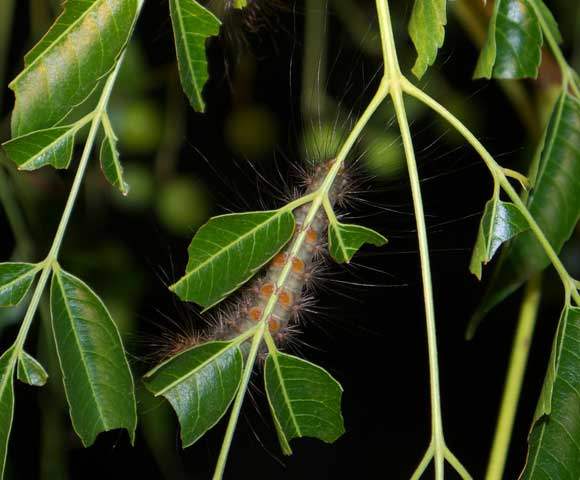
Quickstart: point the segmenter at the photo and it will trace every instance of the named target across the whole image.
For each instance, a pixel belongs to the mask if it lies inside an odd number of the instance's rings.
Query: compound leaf
[[[123,175],[123,168],[120,162],[119,155],[117,148],[117,138],[112,128],[107,114],[104,114],[102,120],[105,136],[102,142],[100,150],[100,161],[101,169],[105,177],[111,184],[119,189],[123,195],[127,195],[129,191],[129,186],[125,181]]]
[[[25,56],[25,68],[9,85],[16,95],[16,100],[11,122],[13,137],[21,136],[30,132],[55,126],[60,121],[76,106],[84,101],[91,93],[100,79],[110,71],[128,40],[137,14],[138,0],[67,0],[64,5],[64,10],[47,33],[33,49]]]
[[[181,440],[184,448],[193,444],[208,430],[214,426],[226,412],[238,389],[241,381],[243,360],[240,348],[230,342],[210,342],[186,350],[171,358],[146,374],[144,381],[147,388],[156,396],[162,395],[170,402],[178,417],[181,427]]]
[[[12,425],[14,410],[14,392],[13,379],[14,365],[12,357],[14,353],[11,346],[0,358],[0,479],[4,478],[3,477],[6,461],[8,442]]]
[[[57,127],[40,130],[15,138],[3,144],[3,146],[11,160],[17,165],[19,169],[28,171],[35,170],[44,166],[50,165],[58,169],[65,169],[69,166],[72,156],[74,144],[74,139],[78,129],[75,125],[69,125],[67,126]]]
[[[412,40],[415,46],[418,56],[412,70],[416,77],[420,79],[424,74],[429,66],[433,64],[436,58],[438,49],[442,46],[445,36],[445,26],[447,21],[446,14],[446,0],[415,0],[408,29]]]
[[[195,302],[207,309],[219,302],[249,279],[287,243],[293,234],[295,222],[292,212],[283,209],[271,211],[238,213],[215,217],[199,229],[188,248],[189,259],[185,275],[176,283],[170,287],[182,300]]]
[[[173,28],[179,71],[182,87],[187,96],[192,107],[199,112],[204,112],[205,106],[202,96],[202,90],[208,78],[207,62],[205,48],[205,42],[208,37],[218,35],[221,22],[210,12],[193,0],[169,0],[170,12]]]
[[[541,49],[543,40],[541,27],[535,12],[529,0],[496,0],[492,17],[490,21],[486,42],[482,48],[474,74],[474,78],[512,78],[537,77],[539,67],[541,59]]]
[[[19,358],[17,372],[17,378],[23,382],[33,386],[41,386],[45,385],[48,378],[48,374],[42,365],[33,357],[26,352],[22,351]]]
[[[578,353],[580,345],[580,308],[567,307],[562,315],[558,339],[554,344],[555,376],[547,375],[546,380],[549,385],[544,384],[544,392],[551,392],[551,407],[549,415],[545,415],[534,423],[529,439],[529,449],[527,463],[521,476],[522,480],[551,478],[555,479],[572,480],[580,478],[580,402],[580,357]],[[544,404],[545,399],[539,401]]]
[[[51,286],[51,304],[52,326],[73,426],[85,446],[92,445],[98,433],[118,428],[126,428],[133,443],[137,420],[133,380],[124,351],[119,332],[101,299],[81,280],[65,272],[55,263]]]
[[[528,208],[555,251],[559,252],[572,233],[580,217],[580,101],[563,91],[556,103],[548,125],[535,185],[528,199]],[[517,236],[503,252],[487,292],[471,321],[475,325],[482,319],[484,315],[518,288],[533,274],[542,270],[550,263],[541,246],[532,232],[528,231]]]
[[[33,281],[36,274],[40,268],[39,264],[21,263],[8,262],[10,263],[0,263],[0,307],[4,307],[17,305],[27,293]]]
[[[289,443],[291,439],[305,436],[317,438],[331,444],[345,432],[341,408],[342,387],[330,374],[320,367],[296,357],[275,351],[269,354],[266,360],[264,374],[266,391],[283,453],[287,455],[292,453]]]
[[[331,222],[329,226],[329,249],[331,254],[335,261],[339,263],[349,262],[352,257],[360,248],[363,244],[368,243],[379,247],[387,243],[387,239],[376,231],[362,226],[351,224],[342,224],[339,222]]]
[[[492,258],[502,244],[529,228],[527,222],[515,205],[512,203],[503,202],[495,196],[487,202],[480,224],[477,240],[473,252],[470,264],[470,270],[480,281],[482,272],[482,264],[487,264]]]

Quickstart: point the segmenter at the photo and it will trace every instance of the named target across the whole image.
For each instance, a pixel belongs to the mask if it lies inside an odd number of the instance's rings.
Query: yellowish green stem
[[[511,438],[515,416],[519,400],[529,352],[539,306],[541,294],[541,277],[538,273],[528,281],[526,287],[518,321],[517,331],[513,342],[512,351],[507,375],[491,453],[486,474],[486,480],[502,480]]]

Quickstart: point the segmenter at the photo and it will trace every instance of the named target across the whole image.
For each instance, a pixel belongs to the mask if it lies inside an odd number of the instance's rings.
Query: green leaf
[[[13,162],[17,165],[19,169],[28,171],[35,170],[44,166],[50,165],[58,169],[65,169],[69,166],[72,156],[74,144],[74,139],[79,127],[75,125],[64,126],[40,130],[18,137],[3,144],[4,149]]]
[[[535,12],[530,4],[530,0],[496,0],[492,17],[489,24],[487,39],[481,51],[473,78],[514,78],[537,77],[539,65],[541,61],[542,31]]]
[[[477,240],[473,252],[470,264],[470,270],[480,281],[482,273],[482,264],[487,264],[492,258],[502,244],[529,228],[527,222],[518,209],[513,203],[509,203],[503,202],[495,196],[487,202],[480,224]]]
[[[128,40],[137,14],[138,0],[67,0],[64,5],[64,12],[60,15],[47,33],[25,57],[25,68],[8,86],[15,92],[16,100],[11,122],[13,137],[21,136],[30,132],[55,126],[60,121],[76,106],[83,102],[91,93],[99,80],[110,71]]]
[[[170,287],[182,300],[195,302],[207,309],[219,302],[249,279],[289,241],[293,234],[295,226],[295,220],[292,212],[282,209],[271,211],[238,213],[215,217],[199,229],[188,248],[189,259],[185,275],[176,283]]]
[[[207,62],[205,48],[205,42],[207,38],[218,34],[221,23],[217,17],[193,0],[169,0],[170,12],[173,28],[179,71],[182,87],[187,96],[192,107],[199,112],[204,112],[205,106],[202,96],[202,90],[208,78]]]
[[[348,263],[361,246],[366,243],[372,244],[379,247],[387,243],[387,239],[376,231],[362,226],[350,224],[342,224],[339,222],[331,222],[329,226],[329,249],[332,256],[338,263]]]
[[[564,92],[557,101],[550,119],[541,155],[535,186],[528,199],[528,208],[555,251],[559,252],[572,233],[580,217],[580,101]],[[528,278],[551,264],[533,233],[529,231],[517,236],[503,252],[489,287],[471,322],[476,325],[486,313],[521,286]]]
[[[33,386],[42,386],[46,384],[48,378],[48,374],[42,365],[33,357],[23,350],[19,357],[17,373],[17,378],[23,382]]]
[[[137,422],[133,380],[118,330],[101,299],[81,280],[61,270],[60,266],[55,263],[51,286],[51,303],[52,325],[70,411],[73,426],[85,446],[92,445],[98,433],[118,428],[126,428],[133,442]]]
[[[531,4],[535,7],[537,16],[544,21],[547,28],[549,32],[553,37],[558,44],[562,43],[563,39],[557,23],[551,12],[542,0],[530,0]]]
[[[4,307],[17,305],[27,293],[33,281],[36,274],[40,268],[40,265],[27,263],[0,263],[0,307]]]
[[[163,363],[145,375],[145,386],[156,396],[162,395],[170,402],[178,417],[181,427],[181,440],[184,448],[191,445],[218,422],[227,410],[237,391],[242,377],[242,354],[238,346],[229,342],[210,342],[184,351]]]
[[[545,391],[552,391],[550,416],[544,416],[534,424],[529,439],[529,449],[527,462],[521,479],[543,479],[576,480],[580,477],[580,357],[578,353],[580,345],[580,308],[568,307],[561,319],[559,340],[555,344],[556,351],[554,356],[556,360],[555,378],[547,376],[546,381],[554,384],[543,387]]]
[[[445,34],[445,26],[447,21],[446,14],[446,0],[415,0],[408,29],[412,40],[415,46],[418,56],[412,70],[416,77],[420,79],[424,74],[429,66],[433,64],[436,58],[438,49],[443,45]]]
[[[117,148],[117,138],[112,128],[108,115],[104,114],[102,120],[105,136],[102,142],[100,150],[100,162],[102,171],[106,178],[111,184],[119,189],[123,195],[127,195],[129,191],[129,186],[125,181],[123,175],[123,168],[120,162],[119,155]]]
[[[14,399],[13,382],[14,364],[12,358],[14,347],[10,347],[0,358],[0,479],[4,478],[3,477],[6,461],[8,442],[12,425],[14,410]]]
[[[287,455],[292,453],[289,444],[290,439],[306,436],[316,438],[331,444],[345,432],[341,410],[342,387],[330,374],[320,367],[296,357],[275,351],[270,353],[266,359],[264,375],[266,391],[283,453]]]

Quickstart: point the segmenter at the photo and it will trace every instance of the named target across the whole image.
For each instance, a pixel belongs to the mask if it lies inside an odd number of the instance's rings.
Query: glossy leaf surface
[[[477,278],[481,280],[482,270],[482,264],[487,264],[492,258],[502,244],[529,228],[525,219],[514,204],[501,201],[495,197],[486,203],[485,209],[481,220],[477,239],[472,256],[470,264],[470,270]]]
[[[0,307],[4,307],[17,305],[27,293],[39,268],[38,264],[22,263],[0,263]]]
[[[548,479],[575,480],[580,478],[580,412],[580,327],[580,308],[568,308],[562,318],[564,322],[560,327],[559,337],[555,345],[556,350],[555,355],[556,364],[555,377],[548,375],[546,379],[552,385],[544,385],[544,392],[551,391],[551,407],[549,415],[544,416],[535,423],[529,438],[529,451],[526,465],[521,478],[525,480],[534,479]]]
[[[249,279],[287,243],[294,232],[295,222],[293,214],[288,211],[276,210],[274,211],[251,212],[218,216],[213,218],[198,230],[188,249],[189,259],[185,274],[177,283],[170,287],[183,300],[195,302],[207,309],[219,302]]]
[[[418,55],[412,70],[417,78],[421,78],[429,67],[433,64],[436,58],[438,49],[443,45],[445,34],[445,26],[447,21],[446,14],[446,0],[415,0],[415,1],[409,24],[409,33],[414,44]]]
[[[330,374],[320,367],[299,358],[279,352],[268,354],[265,366],[264,374],[266,391],[283,453],[288,455],[292,453],[289,443],[291,439],[304,436],[316,438],[329,443],[333,442],[345,432],[341,410],[342,388],[338,382],[332,378]]]
[[[528,199],[528,209],[546,236],[555,251],[559,252],[572,233],[580,215],[580,102],[564,92],[558,100],[551,116],[542,152],[536,183]],[[489,288],[481,304],[472,321],[476,323],[492,308],[521,286],[530,276],[548,266],[550,262],[533,233],[528,231],[518,235],[503,253]]]
[[[169,0],[170,12],[173,28],[179,71],[182,87],[187,96],[192,107],[199,112],[204,112],[205,106],[202,96],[202,90],[208,78],[208,74],[205,44],[208,37],[218,35],[221,22],[211,13],[194,0]]]
[[[48,378],[48,374],[42,365],[33,357],[24,351],[22,351],[18,360],[17,375],[18,379],[23,382],[33,386],[42,386],[46,384]]]
[[[123,168],[121,164],[117,147],[117,138],[113,130],[107,115],[103,115],[103,126],[105,135],[100,148],[100,161],[101,169],[105,177],[111,184],[119,189],[123,195],[127,195],[129,191],[129,186],[125,181],[123,175]]]
[[[162,395],[170,402],[178,417],[181,427],[181,436],[183,447],[190,446],[208,430],[213,427],[226,412],[238,389],[242,375],[242,355],[239,347],[227,342],[210,342],[187,350],[166,361],[145,375],[145,386],[156,396]]]
[[[126,428],[133,442],[137,422],[133,380],[118,330],[105,306],[98,296],[81,280],[61,270],[59,266],[55,264],[51,287],[51,304],[52,326],[69,406],[73,426],[85,446],[92,445],[98,433],[118,428]]]
[[[368,243],[377,246],[381,246],[387,243],[387,239],[376,231],[362,226],[351,224],[342,224],[338,222],[329,224],[329,249],[331,254],[335,261],[339,263],[349,262],[355,253],[360,249],[363,244]]]
[[[14,412],[14,397],[13,374],[14,363],[12,363],[13,347],[10,347],[0,358],[0,478],[2,480],[6,463],[7,450]]]
[[[474,78],[512,78],[537,77],[539,67],[541,59],[542,31],[535,12],[531,5],[529,0],[496,0],[494,7],[494,11],[489,24],[488,34],[480,55],[474,74]]]
[[[15,138],[30,132],[55,126],[60,121],[76,106],[88,97],[98,82],[114,65],[129,37],[137,14],[138,0],[67,0],[64,5],[64,10],[47,33],[33,49],[25,56],[25,68],[9,85],[16,95],[16,100],[12,118],[12,134]]]
[[[20,170],[26,170],[31,171],[49,165],[58,169],[67,169],[71,160],[74,144],[74,139],[78,129],[72,125],[41,130],[30,133],[6,142],[3,146],[11,160],[17,165]]]

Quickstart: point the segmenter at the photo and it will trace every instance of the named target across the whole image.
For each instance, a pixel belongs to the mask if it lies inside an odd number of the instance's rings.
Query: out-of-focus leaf
[[[169,0],[170,12],[173,28],[179,71],[182,87],[188,98],[192,107],[199,112],[204,112],[205,106],[202,96],[202,90],[208,78],[207,62],[205,48],[205,43],[207,38],[218,34],[221,23],[217,17],[193,0]]]
[[[17,375],[18,380],[33,386],[41,386],[45,385],[48,378],[48,374],[42,365],[33,357],[26,352],[22,351],[18,360]]]
[[[52,325],[59,359],[70,409],[71,420],[76,431],[85,446],[92,445],[98,433],[118,428],[126,428],[133,443],[137,420],[133,380],[118,330],[101,299],[81,280],[63,271],[59,266],[55,264],[51,287],[51,303]]]
[[[412,70],[417,78],[421,78],[427,70],[429,66],[433,64],[436,58],[438,49],[443,45],[445,34],[445,26],[447,21],[446,14],[446,0],[415,0],[415,1],[409,24],[409,33],[417,51],[418,56]]]
[[[529,228],[525,219],[514,204],[501,201],[496,196],[487,202],[480,224],[477,240],[473,252],[470,264],[470,270],[480,281],[482,273],[482,264],[487,264],[492,258],[502,244]]]
[[[14,400],[13,381],[14,365],[12,357],[14,353],[12,346],[0,358],[0,480],[3,478],[6,461],[7,450],[14,412]]]
[[[543,416],[534,423],[529,439],[529,450],[526,464],[521,480],[542,479],[575,480],[580,478],[580,401],[580,357],[578,353],[580,344],[580,308],[568,307],[562,315],[558,338],[554,345],[555,375],[547,375],[544,392],[551,392],[551,407],[549,415]],[[545,408],[545,398],[540,398],[541,408]]]
[[[482,48],[474,74],[474,78],[512,78],[537,77],[539,67],[541,59],[542,31],[535,12],[530,4],[530,0],[496,0],[492,17],[490,21],[486,42]]]
[[[117,138],[113,130],[107,114],[102,116],[102,122],[105,136],[102,142],[100,150],[100,162],[102,171],[107,180],[114,186],[120,190],[122,194],[126,196],[129,191],[129,186],[125,181],[123,175],[123,168],[120,162],[119,155],[117,148]]]
[[[138,0],[67,0],[64,5],[64,10],[41,41],[24,57],[25,68],[9,85],[16,95],[16,100],[11,122],[13,137],[21,136],[31,132],[55,126],[60,121],[76,106],[81,103],[91,94],[97,83],[114,65],[129,37],[137,14]]]
[[[329,226],[329,249],[331,254],[335,261],[339,263],[349,262],[353,256],[360,248],[363,244],[368,243],[379,247],[387,243],[387,239],[376,231],[362,226],[351,224],[343,224],[339,222],[331,222]]]
[[[287,243],[294,232],[295,220],[291,211],[280,210],[222,215],[211,219],[195,235],[188,249],[189,259],[185,275],[176,283],[170,287],[182,300],[195,302],[207,309],[219,302],[249,279]]]
[[[50,165],[58,169],[67,169],[71,160],[74,144],[75,136],[79,128],[77,125],[69,125],[36,131],[13,139],[3,144],[3,146],[10,159],[18,166],[19,170],[35,170],[44,166]]]
[[[332,443],[344,433],[344,427],[341,406],[342,387],[330,374],[320,367],[299,358],[276,351],[269,354],[266,360],[264,374],[266,391],[283,453],[287,455],[292,453],[289,443],[291,439],[305,436],[317,438],[328,443]]]
[[[528,199],[528,208],[555,251],[559,252],[564,244],[569,238],[580,216],[580,101],[564,92],[557,101],[551,116],[546,135],[535,185]],[[544,269],[550,262],[533,233],[529,231],[518,235],[503,252],[489,287],[471,322],[475,325],[496,305],[517,289],[533,274]]]
[[[0,263],[0,307],[4,307],[17,305],[27,293],[33,281],[36,274],[40,268],[39,264],[21,263],[10,263]]]
[[[178,417],[181,427],[181,436],[183,447],[190,446],[208,430],[213,427],[226,412],[238,389],[242,375],[242,355],[239,347],[231,342],[210,342],[186,350],[166,361],[146,374],[144,379],[146,387],[156,396],[162,395],[170,402]]]

